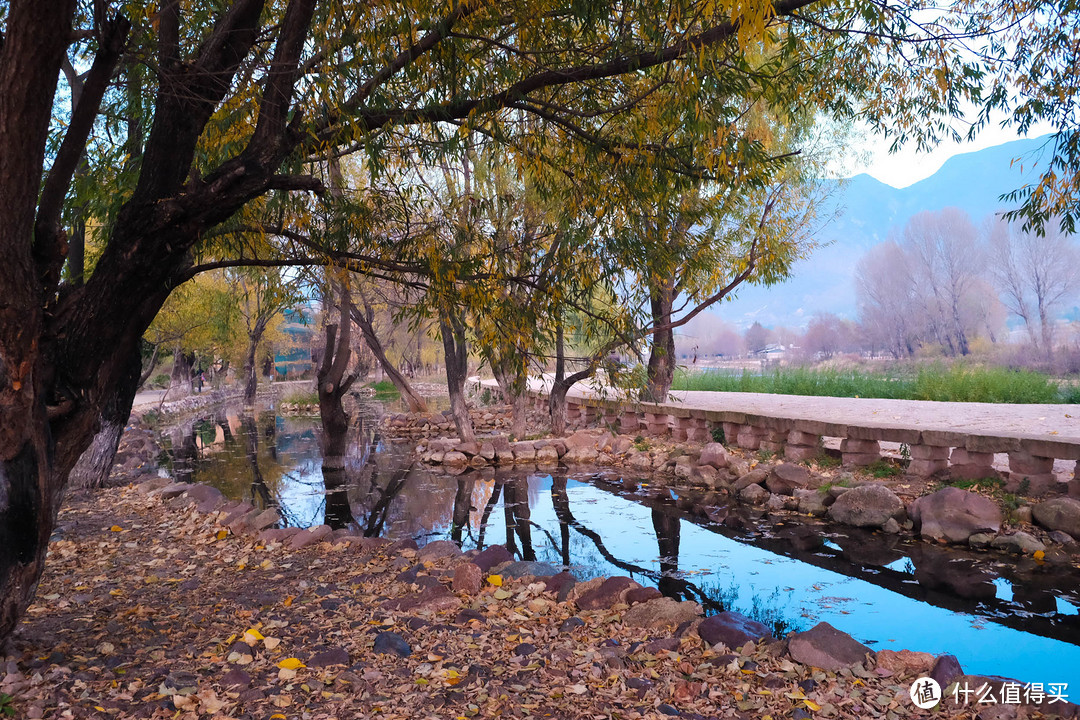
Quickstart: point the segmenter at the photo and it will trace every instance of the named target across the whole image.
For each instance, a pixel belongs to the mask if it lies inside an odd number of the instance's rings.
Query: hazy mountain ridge
[[[768,326],[802,326],[817,312],[828,312],[854,319],[856,315],[854,272],[857,263],[869,248],[888,239],[891,231],[899,232],[908,219],[919,212],[954,206],[967,211],[978,227],[994,213],[1008,208],[999,197],[1023,185],[1026,179],[1036,177],[1033,164],[1046,141],[1044,137],[1017,141],[951,157],[934,175],[904,188],[895,188],[863,174],[841,181],[826,210],[828,215],[838,207],[841,214],[822,229],[817,237],[823,246],[795,266],[792,277],[785,283],[768,288],[744,287],[732,301],[724,303],[714,311],[724,319],[743,328],[757,320]]]

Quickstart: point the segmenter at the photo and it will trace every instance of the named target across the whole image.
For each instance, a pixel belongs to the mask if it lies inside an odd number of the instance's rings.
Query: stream
[[[265,406],[246,416],[239,407],[226,406],[162,431],[165,465],[177,480],[211,484],[231,498],[278,509],[285,525],[349,527],[364,535],[426,542],[451,538],[467,550],[501,542],[518,557],[568,567],[580,580],[601,575],[627,575],[672,597],[700,601],[708,613],[730,608],[767,624],[779,635],[826,621],[875,649],[904,649],[956,654],[966,672],[1007,676],[1024,682],[1067,683],[1080,690],[1080,569],[1036,563],[1033,559],[947,548],[893,536],[777,516],[739,506],[702,506],[700,493],[672,491],[624,480],[617,469],[589,472],[483,468],[455,476],[432,471],[411,457],[412,442],[393,443],[379,436],[377,420],[386,409],[377,400],[362,401],[344,470],[322,471],[317,418],[282,416]]]

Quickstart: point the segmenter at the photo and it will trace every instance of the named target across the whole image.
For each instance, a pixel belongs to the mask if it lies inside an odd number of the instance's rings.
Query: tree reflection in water
[[[517,555],[527,561],[536,561],[536,556],[532,542],[530,522],[530,511],[528,493],[528,480],[520,475],[505,479],[503,486],[503,499],[506,535],[506,548],[513,555]],[[515,533],[522,546],[519,551],[515,538]]]
[[[703,590],[695,584],[678,575],[679,517],[664,507],[653,506],[653,521],[661,556],[661,572],[618,559],[608,550],[599,534],[579,522],[570,510],[566,477],[553,477],[551,493],[554,507],[561,526],[565,526],[564,538],[568,539],[568,529],[572,527],[593,542],[597,550],[607,562],[632,574],[637,574],[653,580],[664,595],[677,599],[693,599],[709,610],[718,612],[724,610],[724,606],[712,598]],[[569,566],[569,552],[564,550],[564,565]],[[658,522],[657,511],[664,516]],[[564,541],[564,548],[570,544]]]
[[[451,540],[461,547],[463,543],[463,531],[468,530],[471,539],[471,528],[469,524],[470,515],[474,509],[471,502],[475,483],[475,475],[471,472],[467,472],[457,477],[457,488],[454,499],[450,532]]]
[[[245,414],[240,417],[242,432],[246,440],[246,456],[251,469],[252,478],[250,488],[251,503],[255,506],[263,509],[274,508],[279,508],[280,504],[275,499],[265,481],[258,461],[259,445],[259,435],[256,420],[252,415]],[[221,426],[227,428],[228,422],[220,422]],[[231,439],[231,431],[226,437]]]

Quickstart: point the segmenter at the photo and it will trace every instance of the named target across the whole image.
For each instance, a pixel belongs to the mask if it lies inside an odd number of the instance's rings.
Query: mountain
[[[817,312],[828,312],[854,319],[857,314],[853,276],[856,265],[869,248],[888,239],[891,232],[899,232],[908,219],[920,212],[954,206],[967,211],[977,226],[994,213],[1007,208],[998,197],[1021,186],[1037,175],[1032,169],[1046,143],[1047,137],[1019,140],[969,153],[955,155],[930,177],[904,188],[895,188],[864,174],[836,182],[837,186],[826,214],[839,209],[839,216],[819,231],[817,240],[824,245],[794,267],[792,275],[786,282],[768,288],[747,286],[741,289],[733,299],[715,308],[714,313],[741,328],[758,321],[767,326],[802,326]],[[1040,170],[1049,157],[1038,164]]]

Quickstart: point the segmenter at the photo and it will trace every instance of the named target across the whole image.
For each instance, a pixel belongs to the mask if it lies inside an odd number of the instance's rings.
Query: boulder
[[[555,575],[544,578],[545,592],[555,592],[559,597],[560,601],[565,599],[571,589],[577,584],[577,580],[570,572],[564,571]]]
[[[768,477],[769,473],[765,468],[757,468],[742,475],[734,482],[734,490],[740,491],[749,486],[754,485],[759,485],[765,482]]]
[[[632,606],[640,603],[644,603],[658,598],[663,597],[660,591],[654,587],[643,587],[630,590],[625,597],[625,602]]]
[[[408,657],[412,652],[410,647],[403,637],[396,633],[385,631],[377,634],[374,640],[373,651],[376,653],[395,654],[401,657]]]
[[[946,688],[957,678],[964,674],[961,666],[955,656],[946,654],[937,657],[930,671],[930,677],[937,681],[942,688]]]
[[[627,456],[627,464],[630,468],[641,471],[646,471],[652,469],[652,461],[648,453],[634,450]]]
[[[599,453],[595,447],[570,447],[562,459],[567,464],[595,464],[599,455]]]
[[[472,561],[480,568],[482,572],[488,572],[491,568],[504,562],[513,562],[513,557],[503,545],[492,545],[482,551],[475,556]]]
[[[429,543],[418,550],[418,557],[421,562],[429,560],[434,560],[446,557],[455,557],[462,554],[460,547],[452,541],[448,540],[440,540]]]
[[[517,561],[499,567],[498,571],[502,576],[512,578],[520,578],[525,576],[540,577],[550,577],[560,574],[560,569],[547,562],[531,561]]]
[[[809,630],[789,636],[788,641],[789,652],[792,658],[798,662],[828,671],[837,671],[843,668],[863,662],[867,654],[873,654],[869,648],[857,641],[849,635],[838,630],[826,622],[822,622]]]
[[[687,479],[691,476],[693,468],[690,458],[686,456],[681,456],[676,459],[674,470],[676,477]]]
[[[219,508],[225,501],[225,497],[218,489],[208,485],[200,484],[196,484],[189,487],[186,493],[186,496],[193,499],[197,505],[197,510],[201,513],[209,513]],[[255,528],[255,531],[265,529],[266,525],[262,528]]]
[[[554,446],[548,445],[537,450],[536,453],[535,462],[539,465],[547,465],[556,464],[560,458],[557,450]]]
[[[460,564],[454,569],[453,582],[453,591],[473,595],[479,593],[481,589],[483,581],[483,571],[474,563],[469,562]]]
[[[519,463],[534,462],[536,457],[536,450],[532,442],[523,441],[513,443],[511,447],[513,452],[514,460]]]
[[[815,489],[795,489],[792,494],[798,502],[798,510],[800,513],[817,516],[825,515],[828,509],[827,501],[831,501],[834,499],[826,492]]]
[[[689,479],[693,484],[715,489],[722,484],[719,480],[720,477],[717,470],[710,465],[702,465],[693,468]]]
[[[721,443],[712,442],[706,444],[702,449],[698,464],[702,466],[711,466],[718,469],[727,467],[729,464],[729,460],[726,448]]]
[[[980,495],[954,487],[947,487],[932,494],[923,496],[913,502],[909,511],[914,524],[924,539],[943,540],[954,543],[966,543],[972,534],[984,532],[999,533],[1002,520],[1001,510],[996,503]]]
[[[757,484],[750,484],[743,488],[739,493],[740,499],[753,505],[760,505],[765,503],[770,496],[769,491]]]
[[[249,525],[252,532],[259,532],[277,525],[280,521],[280,517],[277,510],[272,507],[258,514]]]
[[[576,600],[577,606],[583,610],[593,610],[609,608],[618,603],[624,602],[626,593],[630,590],[641,586],[630,578],[623,576],[616,576],[606,579],[596,587],[578,596]]]
[[[1028,533],[1022,531],[1018,531],[1010,535],[1000,535],[994,538],[990,543],[991,547],[1013,553],[1017,554],[1030,555],[1040,551],[1045,552],[1045,546],[1033,536]]]
[[[1061,531],[1075,538],[1080,536],[1080,500],[1070,497],[1058,497],[1035,504],[1033,508],[1033,518],[1040,525],[1048,530],[1055,531]]]
[[[935,657],[931,654],[923,652],[915,652],[907,650],[896,651],[885,649],[876,652],[877,668],[887,670],[894,674],[904,676],[910,675],[919,676],[925,676],[935,664]]]
[[[783,463],[773,468],[765,482],[766,486],[770,492],[782,495],[792,495],[794,490],[804,488],[808,485],[810,477],[807,469],[798,465],[787,463]]]
[[[289,541],[289,548],[293,550],[297,550],[329,538],[333,531],[329,525],[324,524],[306,529],[292,536]]]
[[[736,612],[724,611],[706,618],[697,626],[697,632],[703,641],[711,646],[722,643],[730,649],[737,649],[749,642],[756,642],[762,638],[772,638],[773,634],[768,627],[745,616]]]
[[[855,488],[839,496],[828,509],[827,514],[833,521],[858,527],[880,528],[890,519],[902,518],[905,510],[904,505],[898,496],[883,485],[874,484]]]
[[[698,603],[690,601],[681,602],[665,597],[659,597],[633,606],[623,614],[622,621],[625,625],[646,628],[677,627],[685,622],[694,620],[700,616],[702,609]]]
[[[442,464],[451,467],[463,468],[468,465],[469,457],[465,454],[459,451],[449,451],[444,454],[442,460]]]

